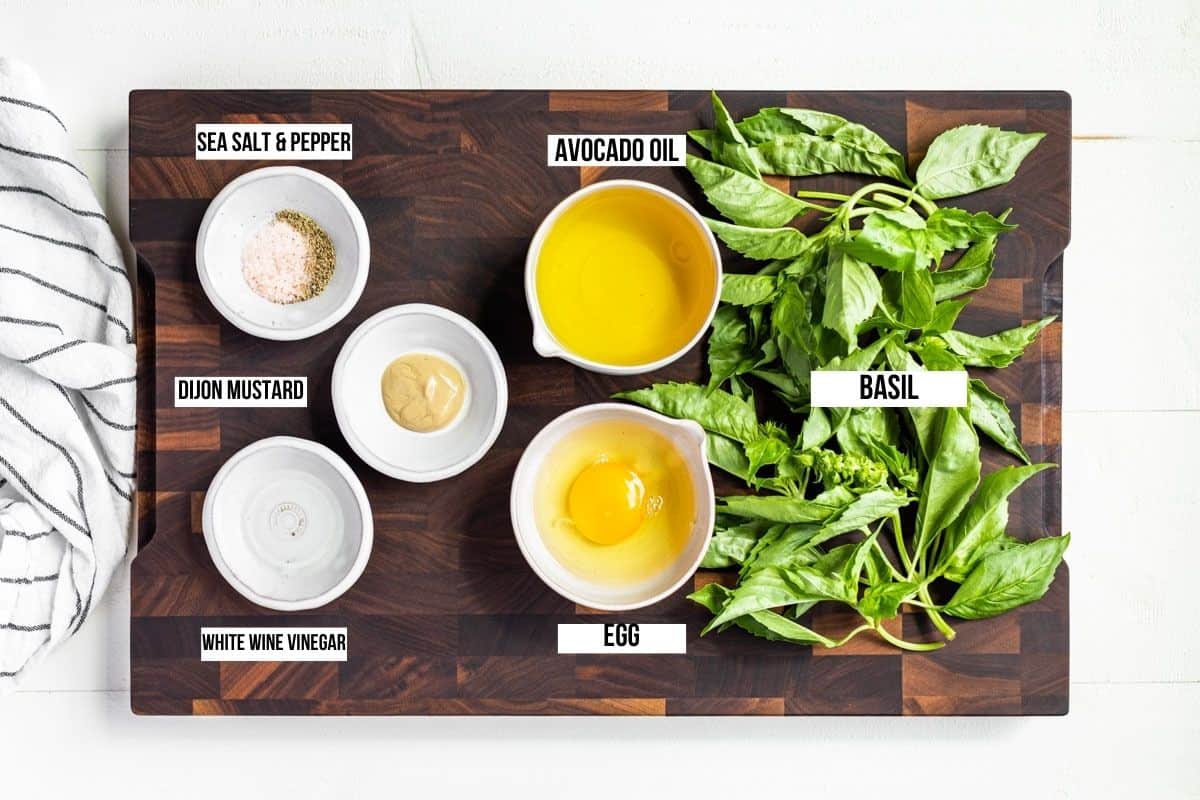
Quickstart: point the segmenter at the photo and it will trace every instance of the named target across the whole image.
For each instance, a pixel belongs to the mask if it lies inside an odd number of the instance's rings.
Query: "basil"
[[[986,557],[972,570],[944,608],[945,613],[965,619],[981,619],[996,616],[1017,607],[1040,599],[1047,591],[1070,540],[1069,533],[1058,537],[1048,537],[1000,551]]]
[[[1023,134],[985,125],[965,125],[944,132],[933,140],[916,172],[916,189],[923,196],[933,200],[959,196],[1006,183],[1012,179],[1024,159],[1045,135],[1041,133]]]
[[[782,192],[762,181],[730,167],[689,155],[686,160],[687,166],[713,207],[738,225],[763,228],[775,228],[784,226],[807,209],[808,205],[800,200]]]
[[[829,113],[806,109],[766,108],[738,123],[735,128],[741,142],[750,145],[749,152],[738,151],[727,157],[724,144],[726,120],[716,110],[716,99],[714,105],[715,129],[689,131],[692,138],[711,152],[717,161],[738,168],[732,161],[745,159],[760,173],[793,176],[804,176],[837,173],[854,173],[889,178],[911,186],[905,158],[880,136],[866,127]]]
[[[940,206],[934,201],[1001,184],[1010,179],[1041,137],[975,125],[950,130],[935,138],[911,182],[903,156],[868,128],[831,114],[805,109],[766,108],[737,122],[714,94],[712,128],[690,132],[714,160],[689,157],[688,168],[721,218],[707,224],[748,270],[727,274],[707,345],[708,385],[662,384],[616,395],[675,417],[692,419],[706,429],[709,462],[743,481],[754,493],[721,497],[711,544],[703,562],[707,568],[736,568],[736,585],[709,584],[689,596],[713,614],[703,633],[732,628],[773,641],[835,648],[866,632],[904,650],[936,650],[955,636],[948,618],[973,619],[1000,613],[1043,596],[1070,538],[1065,536],[1024,543],[1008,535],[1008,502],[1026,481],[1051,465],[1030,464],[1007,404],[977,376],[968,380],[968,405],[962,408],[813,408],[809,394],[812,370],[951,370],[1004,368],[1023,354],[1053,317],[983,337],[955,329],[960,315],[993,274],[999,239],[1014,229],[1007,210],[997,212]],[[766,174],[804,175],[851,172],[883,178],[850,194],[801,190],[793,196],[762,180]],[[837,640],[796,621],[815,604],[841,603],[862,620]],[[907,603],[927,616],[939,635],[934,641],[907,641],[882,626]],[[988,440],[1024,463],[984,473],[982,451]],[[946,580],[960,585],[943,605],[930,594],[931,583]],[[815,233],[804,233],[795,221],[814,213],[823,221]],[[757,408],[790,410],[760,420]],[[775,394],[775,405],[761,403],[761,387]]]
[[[793,259],[803,254],[812,246],[808,238],[797,229],[790,227],[766,228],[735,225],[716,220],[706,219],[706,223],[716,236],[732,250],[749,258],[761,260],[774,260]]]

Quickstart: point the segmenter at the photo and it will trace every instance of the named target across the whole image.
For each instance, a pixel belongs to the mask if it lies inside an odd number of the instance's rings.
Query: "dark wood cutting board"
[[[130,95],[130,223],[144,294],[139,313],[141,368],[140,552],[132,569],[131,676],[133,710],[146,714],[1062,714],[1068,706],[1068,575],[1064,565],[1045,599],[991,621],[955,622],[959,639],[934,654],[901,653],[865,635],[836,651],[768,643],[737,631],[698,638],[708,613],[684,599],[692,584],[650,610],[607,616],[576,607],[545,588],[521,559],[507,515],[510,478],[524,446],[546,421],[571,408],[656,380],[701,378],[702,348],[657,374],[627,378],[595,375],[533,353],[521,274],[528,241],[543,216],[567,193],[595,180],[635,176],[705,203],[683,168],[550,168],[545,165],[547,133],[681,133],[709,119],[707,92],[234,92],[138,91]],[[207,203],[231,178],[267,163],[193,160],[194,124],[202,122],[348,122],[354,125],[354,160],[304,162],[339,182],[359,205],[369,228],[373,256],[367,289],[354,311],[330,331],[304,342],[258,340],[225,323],[200,290],[194,262],[194,240]],[[429,485],[404,484],[376,473],[353,454],[336,428],[329,391],[331,366],[347,335],[365,318],[390,305],[416,301],[442,304],[476,321],[495,343],[507,368],[511,397],[507,422],[493,451],[460,477]],[[252,440],[282,434],[313,438],[337,450],[359,472],[373,504],[376,540],[368,568],[352,590],[323,609],[285,616],[253,606],[221,579],[207,554],[198,519],[204,492],[221,463]],[[1048,133],[1010,184],[962,199],[962,205],[997,212],[1013,205],[1020,229],[1000,239],[996,273],[961,318],[964,329],[984,334],[1062,311],[1062,253],[1069,239],[1070,101],[1064,93],[732,92],[722,95],[737,117],[768,105],[805,106],[837,113],[870,126],[916,161],[936,133],[961,123],[980,122]],[[986,379],[1011,405],[1033,460],[1060,461],[1061,321],[1049,326],[1022,360]],[[201,663],[200,627],[256,625],[346,626],[350,658],[344,663]],[[172,388],[175,375],[308,375],[311,394],[309,409],[175,409]],[[556,655],[556,623],[606,620],[687,623],[688,655]],[[1030,481],[1014,499],[1009,532],[1027,538],[1060,533],[1060,473],[1051,470]],[[812,625],[831,635],[853,623],[849,617],[819,609]],[[833,176],[791,183],[843,191],[862,184],[858,178]],[[893,622],[910,639],[930,635],[924,618],[907,614]],[[1009,462],[987,447],[985,469]]]

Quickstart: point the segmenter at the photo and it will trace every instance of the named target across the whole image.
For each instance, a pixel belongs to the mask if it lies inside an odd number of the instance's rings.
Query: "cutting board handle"
[[[135,308],[137,352],[137,416],[136,461],[137,485],[135,508],[137,519],[138,551],[142,550],[153,537],[155,530],[155,447],[156,433],[155,410],[156,405],[155,354],[155,277],[152,265],[138,252],[136,256]]]

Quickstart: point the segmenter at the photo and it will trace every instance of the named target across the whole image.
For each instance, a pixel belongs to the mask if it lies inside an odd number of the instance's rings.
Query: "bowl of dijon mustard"
[[[348,338],[337,359],[332,376],[333,407],[340,429],[355,453],[370,466],[391,477],[412,482],[431,482],[457,475],[481,459],[497,439],[507,411],[507,382],[503,366],[493,345],[476,325],[457,313],[435,305],[409,304],[385,309],[363,322]]]

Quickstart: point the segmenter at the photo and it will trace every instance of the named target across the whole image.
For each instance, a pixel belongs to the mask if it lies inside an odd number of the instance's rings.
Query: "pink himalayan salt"
[[[242,255],[242,270],[245,281],[255,293],[273,303],[288,304],[306,299],[311,286],[311,277],[308,269],[309,247],[305,237],[290,224],[276,219],[258,230],[245,245]]]

